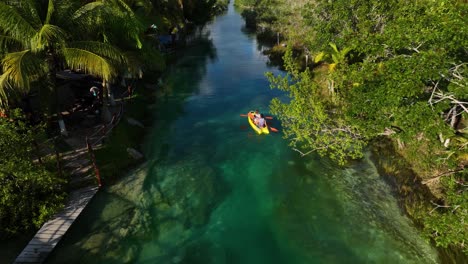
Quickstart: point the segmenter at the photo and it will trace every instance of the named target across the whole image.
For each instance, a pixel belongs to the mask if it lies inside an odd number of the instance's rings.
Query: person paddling
[[[255,110],[255,111],[253,115],[253,119],[254,123],[258,126],[259,119],[261,118],[261,113],[260,115],[259,110]]]
[[[266,121],[263,114],[262,113],[258,119],[257,117],[258,122],[257,120],[257,126],[260,128],[262,128],[266,126]]]

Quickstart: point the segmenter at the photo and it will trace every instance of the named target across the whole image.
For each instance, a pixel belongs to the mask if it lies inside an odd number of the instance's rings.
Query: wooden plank
[[[41,252],[48,251],[54,248],[54,246],[58,243],[53,243],[49,244],[32,244],[27,250],[26,248],[26,252]]]
[[[71,219],[65,219],[57,218],[59,219],[55,219],[49,222],[48,223],[48,228],[52,227],[56,227],[65,226],[70,224],[77,218]]]
[[[75,210],[69,210],[65,211],[61,214],[57,215],[56,218],[60,218],[64,219],[68,218],[72,218],[76,217],[76,214],[79,214],[81,210],[77,209],[73,209]]]
[[[41,228],[31,240],[16,259],[14,263],[16,264],[23,263],[42,263],[48,255],[55,247],[89,202],[98,191],[98,187],[88,187],[72,192],[69,197],[69,200],[63,211],[59,213],[52,219],[43,225]]]
[[[48,246],[61,239],[61,237],[57,237],[59,238],[51,239],[36,239],[36,238],[30,241],[31,242],[27,245],[36,246]]]
[[[61,233],[37,233],[34,238],[43,239],[51,239],[62,236],[65,232]]]

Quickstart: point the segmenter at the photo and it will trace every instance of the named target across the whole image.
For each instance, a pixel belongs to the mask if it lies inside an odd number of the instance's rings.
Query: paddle
[[[270,126],[269,127],[272,132],[274,132],[278,133],[280,131],[278,130],[277,129]]]
[[[264,118],[266,119],[273,120],[273,117],[269,116],[265,116]],[[246,114],[240,114],[240,116],[245,117],[249,116]]]
[[[269,129],[270,129],[270,131],[278,133],[279,131],[279,130],[275,128],[270,126],[270,125],[267,124]]]

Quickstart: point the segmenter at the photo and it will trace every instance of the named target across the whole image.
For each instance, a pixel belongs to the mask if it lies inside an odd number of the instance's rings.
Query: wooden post
[[[95,169],[95,173],[98,183],[98,187],[101,188],[102,186],[102,185],[99,168],[98,168],[95,157],[92,147],[92,146],[89,142],[89,140],[87,136],[86,138],[86,142],[89,155],[93,165],[94,171]]]
[[[103,137],[104,136],[105,136],[107,130],[107,126],[105,121],[101,129]]]

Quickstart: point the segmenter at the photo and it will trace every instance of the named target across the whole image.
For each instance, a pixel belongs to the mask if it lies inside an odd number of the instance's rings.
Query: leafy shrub
[[[0,233],[0,237],[5,238],[26,230],[34,229],[39,227],[61,207],[65,198],[64,189],[65,180],[60,178],[57,173],[47,170],[46,165],[34,161],[35,153],[34,142],[37,136],[43,133],[42,127],[30,127],[23,121],[19,111],[13,111],[12,119],[0,118]]]

